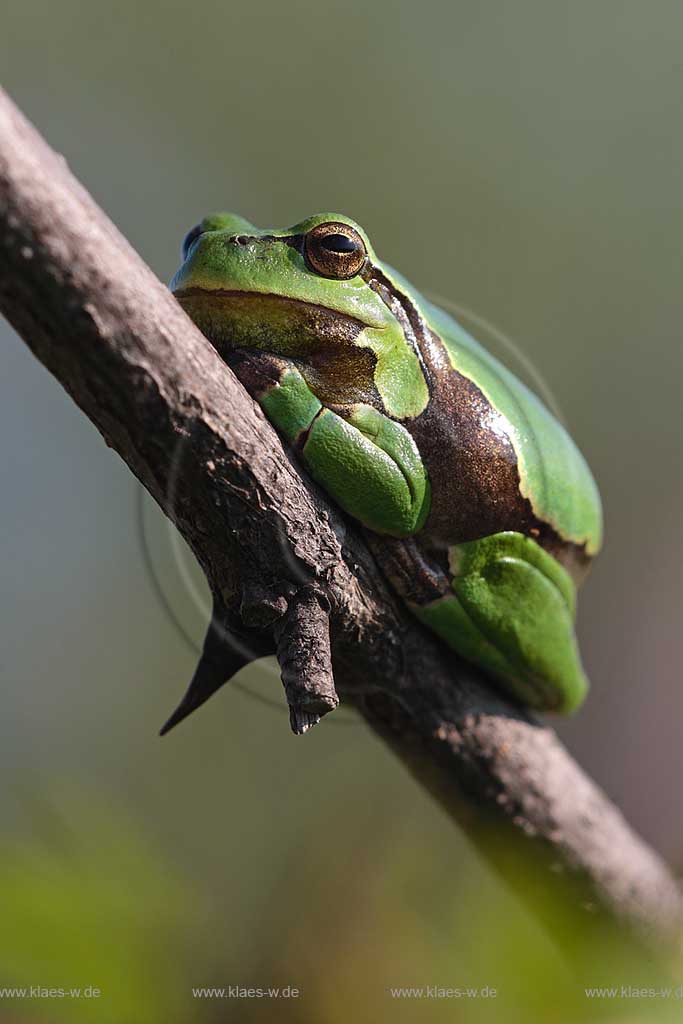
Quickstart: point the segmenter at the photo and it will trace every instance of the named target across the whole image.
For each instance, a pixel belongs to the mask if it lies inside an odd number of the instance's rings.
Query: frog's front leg
[[[241,352],[231,354],[230,363],[273,423],[294,446],[310,473],[346,512],[374,531],[404,537],[419,530],[429,510],[429,486],[425,469],[413,439],[404,427],[367,404],[327,407],[313,394],[300,370],[289,360],[261,352]]]
[[[255,400],[259,402],[270,421],[290,443],[296,443],[308,429],[322,408],[322,404],[308,387],[301,373],[288,358],[256,349],[233,349],[223,353],[223,357]]]
[[[524,703],[540,710],[573,711],[583,702],[588,686],[581,664],[574,630],[575,596],[574,584],[566,570],[531,538],[515,532],[504,532],[450,548],[451,593],[424,604],[410,603],[414,613],[465,658],[492,672]]]

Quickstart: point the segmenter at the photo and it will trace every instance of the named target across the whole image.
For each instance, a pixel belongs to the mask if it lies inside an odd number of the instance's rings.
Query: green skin
[[[378,260],[362,228],[345,216],[324,213],[284,230],[261,230],[231,213],[207,217],[187,238],[182,265],[170,285],[181,304],[233,369],[311,473],[345,512],[362,524],[382,569],[416,616],[465,658],[485,669],[521,702],[542,710],[574,711],[588,690],[574,635],[575,590],[601,544],[601,507],[597,488],[585,462],[566,432],[531,391],[479,345],[455,320],[420,296],[400,275]],[[322,272],[311,256],[311,231],[330,224],[337,236],[347,230],[361,248],[362,266],[343,279]]]

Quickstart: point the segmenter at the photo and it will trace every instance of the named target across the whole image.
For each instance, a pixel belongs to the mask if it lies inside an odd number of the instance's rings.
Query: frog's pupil
[[[338,234],[330,234],[323,237],[320,244],[325,248],[333,252],[340,253],[351,253],[356,251],[358,247],[357,242],[353,239],[346,235],[340,233]]]

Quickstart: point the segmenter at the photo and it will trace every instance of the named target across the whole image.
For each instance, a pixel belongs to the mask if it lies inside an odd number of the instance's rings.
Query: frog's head
[[[222,355],[233,349],[258,349],[303,363],[331,399],[353,387],[358,394],[380,393],[386,410],[398,416],[416,415],[427,399],[426,386],[414,347],[408,343],[401,323],[387,297],[387,279],[362,228],[346,216],[331,213],[313,216],[290,228],[260,230],[236,214],[222,213],[208,216],[188,233],[182,247],[183,263],[171,282],[171,289],[187,313]]]

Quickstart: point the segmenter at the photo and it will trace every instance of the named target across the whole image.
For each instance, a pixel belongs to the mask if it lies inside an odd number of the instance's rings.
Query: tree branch
[[[681,892],[665,865],[631,830],[619,812],[569,756],[553,732],[505,698],[413,621],[392,596],[359,534],[289,459],[274,431],[232,373],[170,295],[5,95],[0,94],[0,308],[40,361],[57,378],[177,526],[199,560],[214,595],[219,630],[210,631],[188,705],[198,706],[236,668],[256,653],[278,652],[295,730],[301,731],[337,703],[336,695],[358,707],[371,727],[383,738],[558,936],[558,910],[574,936],[594,926],[597,917],[637,940],[664,941],[677,936],[683,917]]]

